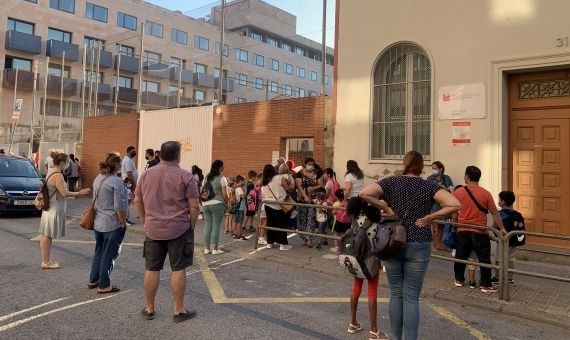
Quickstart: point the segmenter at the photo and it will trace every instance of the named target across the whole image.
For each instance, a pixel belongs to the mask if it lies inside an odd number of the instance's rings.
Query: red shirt
[[[162,161],[159,164],[145,171],[141,177],[135,191],[135,196],[142,198],[145,211],[145,220],[144,227],[147,237],[153,240],[169,240],[174,239],[186,232],[190,227],[189,208],[188,199],[199,197],[198,185],[191,173],[179,167],[178,163]]]
[[[483,226],[487,226],[487,215],[480,211],[477,207],[464,188],[463,187],[458,189],[454,192],[454,196],[461,202],[461,208],[458,213],[458,222],[461,223]],[[494,200],[490,192],[483,188],[477,185],[469,184],[471,185],[467,185],[469,189],[481,206],[486,208],[490,211],[496,208]],[[487,231],[463,227],[457,227],[457,232],[466,231],[470,231],[478,233],[486,234]]]

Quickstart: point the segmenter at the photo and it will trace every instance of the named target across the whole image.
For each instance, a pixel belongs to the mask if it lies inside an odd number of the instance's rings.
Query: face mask
[[[136,151],[132,151],[130,155],[131,155],[132,158],[136,157],[137,153]]]
[[[313,171],[314,169],[314,165],[309,164],[309,165],[306,166],[306,169],[309,171]]]
[[[132,187],[132,183],[131,185],[130,183],[126,185],[127,188],[131,188]]]
[[[432,170],[432,175],[436,176],[439,175],[439,170],[435,169]]]

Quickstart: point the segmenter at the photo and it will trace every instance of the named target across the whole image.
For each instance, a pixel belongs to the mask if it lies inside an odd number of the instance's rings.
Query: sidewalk
[[[514,275],[515,285],[510,287],[511,301],[507,302],[498,300],[497,293],[487,294],[481,293],[479,289],[470,289],[466,287],[457,288],[453,286],[453,262],[433,259],[430,264],[426,277],[422,294],[422,298],[431,298],[485,309],[535,321],[566,327],[570,326],[570,284],[518,275]],[[280,251],[276,249],[259,249],[254,252],[254,235],[247,241],[236,241],[222,233],[219,240],[225,251],[231,252],[234,256],[268,261],[321,273],[348,280],[348,276],[343,272],[334,253],[330,252],[332,245],[324,246],[322,250],[302,248],[300,237],[295,236],[289,237],[289,242],[294,248],[290,251]],[[515,260],[515,268],[520,269],[554,275],[570,277],[570,266],[550,264],[552,263]],[[89,200],[78,200],[69,204],[68,217],[78,218],[89,204]],[[203,220],[199,220],[195,230],[197,250],[201,249],[204,226]],[[145,234],[142,225],[136,218],[131,218],[138,223],[129,228],[129,232]],[[381,287],[388,288],[386,279],[381,279]],[[137,216],[133,209],[133,216]]]

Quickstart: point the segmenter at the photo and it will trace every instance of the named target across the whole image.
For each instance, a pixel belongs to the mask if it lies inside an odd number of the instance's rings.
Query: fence
[[[563,240],[570,240],[570,236],[563,236],[550,234],[521,231],[511,231],[504,237],[495,227],[473,225],[443,220],[435,220],[434,223],[447,224],[492,232],[497,238],[499,243],[497,256],[499,265],[488,264],[459,259],[451,257],[432,254],[431,258],[442,260],[470,265],[497,270],[499,274],[498,293],[499,300],[510,301],[508,273],[517,273],[515,274],[563,282],[570,283],[570,278],[550,275],[514,269],[509,269],[509,242],[510,238],[516,235],[520,235],[542,237]],[[258,213],[258,228],[275,231],[331,239],[340,241],[340,237],[324,234],[301,231],[297,229],[291,229],[271,227],[261,225],[261,215]],[[324,208],[322,205],[300,203],[286,203],[295,207]],[[264,200],[260,204],[283,204],[283,202],[268,200]],[[346,210],[345,208],[337,207],[326,207],[327,210]],[[254,242],[254,248],[257,249],[259,236],[257,233]]]

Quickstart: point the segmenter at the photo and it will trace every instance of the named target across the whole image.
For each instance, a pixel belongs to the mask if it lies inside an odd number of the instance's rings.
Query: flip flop
[[[143,311],[142,309],[141,314],[145,320],[153,320],[154,318],[154,312],[155,311],[151,312],[146,311],[146,308],[143,308]]]
[[[175,314],[173,317],[173,321],[176,322],[180,322],[188,320],[194,318],[197,314],[197,312],[193,310],[191,311],[186,310],[186,312],[185,313]]]
[[[58,262],[48,262],[46,263],[41,263],[41,269],[59,269],[63,268],[61,266]]]
[[[98,281],[94,283],[88,283],[87,286],[88,289],[94,289],[98,287],[99,283]]]
[[[120,291],[120,288],[116,287],[117,286],[112,286],[111,290],[107,291],[102,291],[98,290],[97,293],[98,294],[106,294],[118,292]]]

